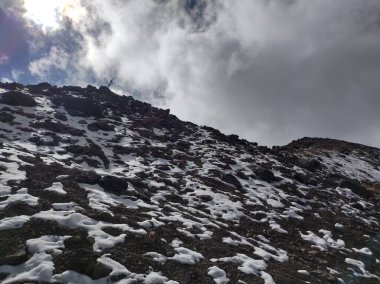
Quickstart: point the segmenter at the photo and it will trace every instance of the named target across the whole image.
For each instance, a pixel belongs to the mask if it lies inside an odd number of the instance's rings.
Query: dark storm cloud
[[[87,14],[79,21],[64,21],[60,30],[42,37],[47,48],[29,63],[29,71],[39,79],[59,77],[67,84],[103,84],[113,78],[115,90],[128,92],[164,107],[170,107],[173,113],[183,119],[214,126],[228,133],[236,133],[245,138],[265,144],[278,145],[303,136],[331,137],[380,146],[380,117],[378,110],[380,106],[380,2],[376,0],[320,0],[316,1],[296,0],[261,0],[219,1],[191,0],[181,1],[151,0],[80,1]]]

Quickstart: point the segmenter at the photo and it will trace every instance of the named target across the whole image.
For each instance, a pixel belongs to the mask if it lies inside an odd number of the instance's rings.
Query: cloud
[[[0,65],[6,64],[8,62],[9,58],[7,55],[3,54],[0,53]]]
[[[68,67],[69,55],[64,51],[54,46],[53,46],[47,56],[30,62],[29,66],[29,70],[31,74],[40,78],[45,78],[49,76],[49,73],[53,73],[60,70],[64,70]]]
[[[65,73],[66,82],[86,85],[90,81],[102,84],[114,78],[115,88],[130,91],[135,95],[165,107],[170,107],[173,113],[183,119],[214,126],[228,133],[236,133],[250,140],[270,145],[285,144],[291,140],[304,136],[332,137],[380,146],[379,122],[380,91],[380,2],[376,0],[329,0],[307,1],[300,0],[180,1],[152,0],[107,1],[96,0],[76,2],[85,17],[76,17],[75,21],[67,19],[63,30],[49,35],[55,47],[30,65],[29,70],[41,79],[55,70]],[[68,42],[63,35],[70,35]]]

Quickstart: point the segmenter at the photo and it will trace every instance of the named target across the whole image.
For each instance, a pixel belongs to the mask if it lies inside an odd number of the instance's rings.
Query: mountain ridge
[[[205,283],[351,283],[379,283],[379,237],[380,149],[359,144],[325,138],[301,138],[286,145],[269,148],[240,138],[236,135],[226,135],[214,128],[181,121],[168,110],[159,109],[128,96],[119,96],[107,88],[65,86],[60,88],[46,83],[25,86],[17,83],[0,83],[0,278],[5,283]]]

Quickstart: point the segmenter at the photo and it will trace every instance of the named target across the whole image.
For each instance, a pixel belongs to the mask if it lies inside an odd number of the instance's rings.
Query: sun
[[[31,21],[36,24],[41,26],[42,30],[46,32],[50,30],[56,30],[60,28],[63,18],[65,17],[69,18],[74,21],[78,21],[79,18],[83,16],[84,9],[80,4],[79,0],[24,0],[24,10],[25,8],[24,18]]]

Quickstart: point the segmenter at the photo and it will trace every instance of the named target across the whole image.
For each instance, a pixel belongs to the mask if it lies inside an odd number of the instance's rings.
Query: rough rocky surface
[[[0,84],[0,282],[6,283],[229,283],[380,283],[380,224],[380,149],[331,139],[303,138],[282,147],[267,148],[241,139],[235,135],[225,135],[215,129],[181,121],[167,110],[158,109],[127,96],[118,96],[106,88],[64,86],[60,89],[47,83],[29,86],[14,84]]]

